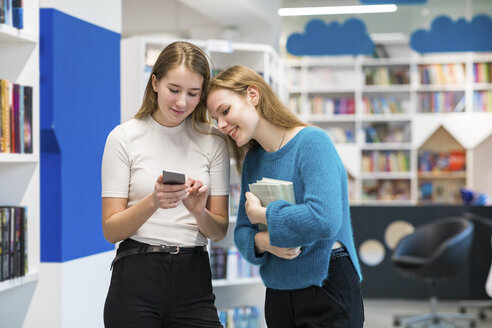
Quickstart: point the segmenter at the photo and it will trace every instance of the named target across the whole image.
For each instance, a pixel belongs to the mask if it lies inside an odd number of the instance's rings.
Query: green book
[[[257,197],[258,197],[262,205],[265,207],[270,203],[276,200],[284,200],[289,202],[295,205],[295,197],[294,192],[293,183],[289,181],[267,178],[262,178],[262,180],[259,180],[255,183],[249,184],[249,190]],[[258,224],[259,230],[263,231],[267,230],[267,226],[263,224]]]

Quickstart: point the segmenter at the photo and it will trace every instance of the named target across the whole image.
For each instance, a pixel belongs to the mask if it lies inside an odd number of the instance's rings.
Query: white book
[[[260,199],[262,206],[266,207],[270,203],[276,200],[284,200],[289,202],[295,205],[295,197],[294,192],[293,183],[289,181],[267,178],[262,178],[262,180],[259,180],[255,183],[249,184],[249,189],[254,195]],[[263,224],[258,224],[260,231],[264,231],[267,230],[267,226]]]

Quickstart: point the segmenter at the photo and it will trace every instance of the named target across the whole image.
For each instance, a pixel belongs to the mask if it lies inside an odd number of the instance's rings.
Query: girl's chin
[[[247,143],[245,143],[241,140],[235,140],[236,145],[239,147],[241,147],[245,145]]]

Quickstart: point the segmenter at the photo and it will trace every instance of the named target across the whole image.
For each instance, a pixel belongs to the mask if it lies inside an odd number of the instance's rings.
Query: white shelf
[[[417,89],[418,92],[433,92],[452,91],[465,91],[466,89],[466,85],[462,84],[431,84],[427,85],[419,85]]]
[[[411,92],[411,89],[412,90],[410,85],[365,85],[363,90],[363,93],[384,93]]]
[[[488,90],[492,90],[492,83],[474,83],[473,86],[473,90],[477,91]]]
[[[409,66],[410,60],[410,58],[378,58],[380,59],[372,58],[364,58],[362,61],[362,65],[368,67],[375,66],[373,67],[386,66]]]
[[[312,122],[353,122],[357,119],[356,118],[354,114],[350,114],[328,115],[320,115],[311,114],[307,115],[303,115],[301,117],[300,115],[301,119],[306,120]]]
[[[396,113],[394,114],[363,114],[361,118],[364,121],[370,121],[375,122],[382,121],[380,122],[395,121],[410,121],[412,117],[412,115],[405,113]]]
[[[39,160],[39,156],[34,154],[18,154],[4,153],[0,153],[0,164],[3,163],[37,163]]]
[[[398,150],[402,149],[403,150],[407,150],[411,149],[411,144],[409,143],[364,143],[361,148],[363,150]]]
[[[362,179],[375,179],[380,180],[399,179],[412,179],[415,175],[409,172],[364,172],[360,175]]]
[[[262,284],[262,279],[258,276],[256,277],[252,277],[240,278],[231,280],[227,279],[216,279],[212,281],[213,288],[214,287],[227,287],[238,286],[254,284]]]
[[[0,43],[8,43],[12,42],[21,43],[38,43],[38,37],[34,34],[24,30],[25,29],[18,29],[8,25],[0,24]]]
[[[19,277],[14,278],[3,281],[0,282],[0,292],[1,292],[21,286],[38,280],[39,276],[39,273],[35,272],[27,274],[25,276]]]
[[[412,205],[414,201],[410,200],[363,200],[359,203],[366,205],[377,206],[405,206]]]

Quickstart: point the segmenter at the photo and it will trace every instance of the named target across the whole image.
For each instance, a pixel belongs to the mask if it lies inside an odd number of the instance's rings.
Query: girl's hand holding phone
[[[173,208],[177,207],[180,201],[182,201],[188,197],[190,193],[190,184],[164,184],[162,174],[157,179],[155,183],[153,194],[153,199],[155,204],[160,208],[166,209]]]

